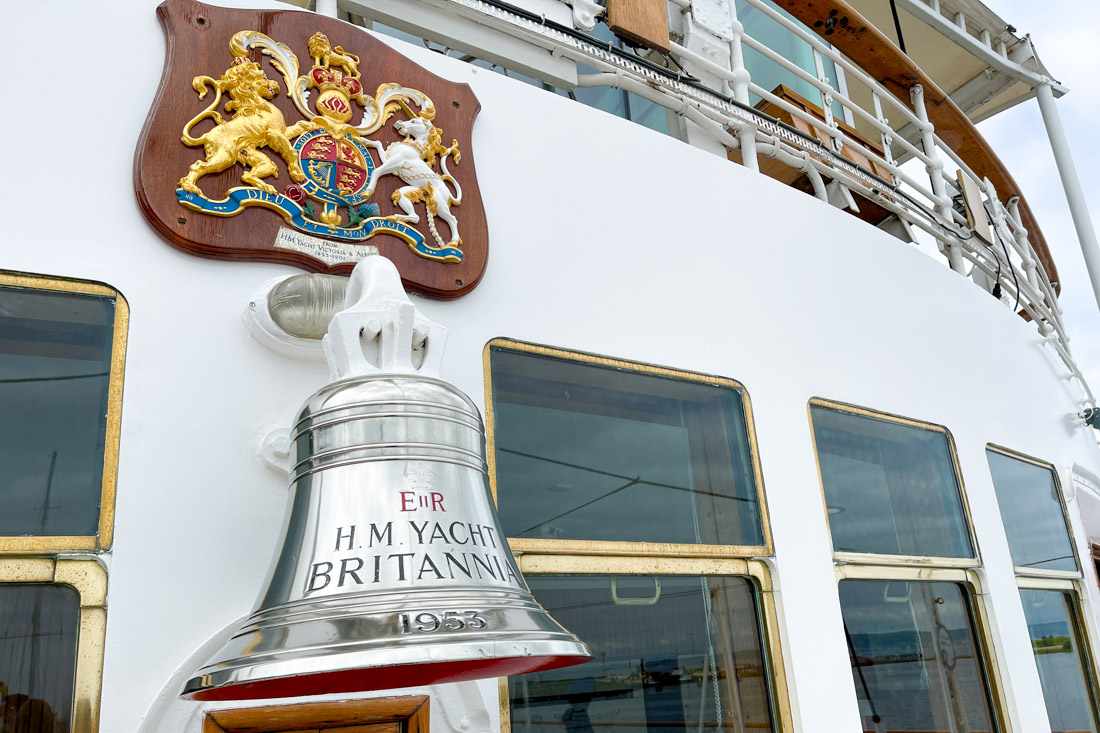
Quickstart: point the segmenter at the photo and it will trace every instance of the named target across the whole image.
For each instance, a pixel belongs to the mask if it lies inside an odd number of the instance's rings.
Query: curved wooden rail
[[[928,118],[935,128],[935,134],[959,156],[979,177],[988,177],[1004,202],[1014,196],[1019,197],[1019,212],[1030,242],[1056,293],[1060,293],[1057,269],[1038,224],[1016,182],[976,127],[946,93],[888,38],[843,0],[772,0],[855,62],[869,75],[882,84],[911,108],[909,89],[918,83],[923,86]]]

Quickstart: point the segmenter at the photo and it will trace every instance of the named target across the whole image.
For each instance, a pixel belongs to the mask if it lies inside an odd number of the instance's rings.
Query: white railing
[[[911,87],[912,108],[810,30],[784,15],[764,0],[745,0],[748,4],[812,47],[816,76],[748,34],[735,21],[729,68],[725,68],[674,42],[671,50],[680,63],[704,69],[720,79],[739,101],[747,102],[747,95],[738,93],[738,85],[803,123],[830,142],[824,154],[807,161],[805,156],[778,156],[780,160],[803,170],[810,161],[817,173],[836,180],[883,206],[901,221],[932,236],[952,269],[999,296],[1001,301],[1033,321],[1044,338],[1071,371],[1067,378],[1077,382],[1083,394],[1082,406],[1095,405],[1094,398],[1069,350],[1069,342],[1055,292],[1022,224],[1016,198],[1003,205],[991,181],[979,177],[937,134],[927,115],[922,86]],[[743,61],[742,45],[752,49],[821,93],[820,115],[815,115],[751,81],[751,76]],[[948,162],[977,183],[996,241],[986,243],[970,230],[965,216],[955,209],[955,197],[960,195],[955,178],[947,173]],[[865,180],[851,181],[844,170],[833,170],[843,145],[854,148],[892,175],[889,185],[868,187]],[[835,102],[879,135],[882,153],[852,138],[831,111]],[[856,83],[870,90],[872,107],[866,109],[831,84],[824,72],[824,59],[828,59],[846,74],[849,89]],[[757,130],[753,136],[758,154],[770,155],[782,150],[782,143]],[[926,181],[913,177],[909,160],[923,163]],[[811,176],[818,197],[823,187]],[[741,131],[742,159],[748,157]]]
[[[506,0],[426,0],[475,21],[479,27],[512,36],[596,70],[578,77],[578,87],[614,87],[632,92],[696,123],[697,132],[741,153],[742,165],[759,171],[759,156],[774,159],[805,174],[817,199],[840,205],[859,206],[853,192],[888,211],[893,230],[914,240],[921,235],[934,241],[951,269],[993,293],[1010,308],[1027,316],[1070,371],[1065,377],[1080,386],[1082,409],[1096,403],[1072,356],[1055,290],[1022,224],[1016,199],[1002,204],[991,182],[977,175],[937,134],[926,113],[923,88],[912,86],[910,100],[902,100],[817,35],[764,0],[743,0],[812,48],[814,68],[811,73],[749,34],[736,19],[736,0],[724,0],[733,18],[728,58],[703,56],[689,49],[688,38],[669,43],[673,63],[667,72],[649,61],[611,48],[607,43],[514,6]],[[746,46],[821,93],[820,117],[754,83],[743,58]],[[954,176],[956,168],[977,183],[996,241],[986,244],[970,230],[966,217],[954,208],[960,192]],[[753,94],[803,124],[821,140],[802,134],[751,107]],[[861,88],[870,92],[867,108],[830,84],[824,68],[826,59],[844,72],[848,90]],[[843,116],[877,135],[881,153],[853,137],[832,111],[834,102],[846,111]],[[562,0],[573,6],[576,25],[589,27],[603,9],[589,0]],[[667,0],[670,13],[694,18],[693,0]],[[845,145],[873,162],[871,172],[842,156]],[[669,26],[690,32],[691,23],[675,18]],[[677,67],[688,69],[704,82],[677,74]]]

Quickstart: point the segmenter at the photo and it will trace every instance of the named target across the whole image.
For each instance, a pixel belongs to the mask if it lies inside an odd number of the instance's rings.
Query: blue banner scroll
[[[249,206],[258,206],[278,211],[295,228],[315,235],[353,242],[364,242],[379,233],[394,235],[404,240],[413,251],[423,257],[437,261],[455,263],[463,261],[463,251],[454,247],[432,247],[420,232],[406,223],[379,217],[367,218],[354,228],[331,226],[306,218],[304,208],[283,194],[271,194],[256,188],[248,187],[231,188],[226,199],[216,201],[179,189],[175,190],[180,204],[191,210],[223,217],[235,216]]]

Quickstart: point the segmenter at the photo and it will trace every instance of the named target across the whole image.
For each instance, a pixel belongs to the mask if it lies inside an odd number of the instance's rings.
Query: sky
[[[1073,355],[1095,395],[1100,399],[1100,310],[1095,299],[1037,102],[1032,99],[977,125],[1014,177],[1042,229],[1059,272],[1062,288],[1060,301]],[[1092,173],[1100,168],[1100,153],[1091,139],[1100,118],[1100,81],[1087,50],[1097,42],[1082,11],[1087,4],[1071,0],[985,0],[985,4],[1016,29],[1018,35],[1030,34],[1039,57],[1053,77],[1071,90],[1056,102],[1095,227],[1100,223],[1100,183]]]

